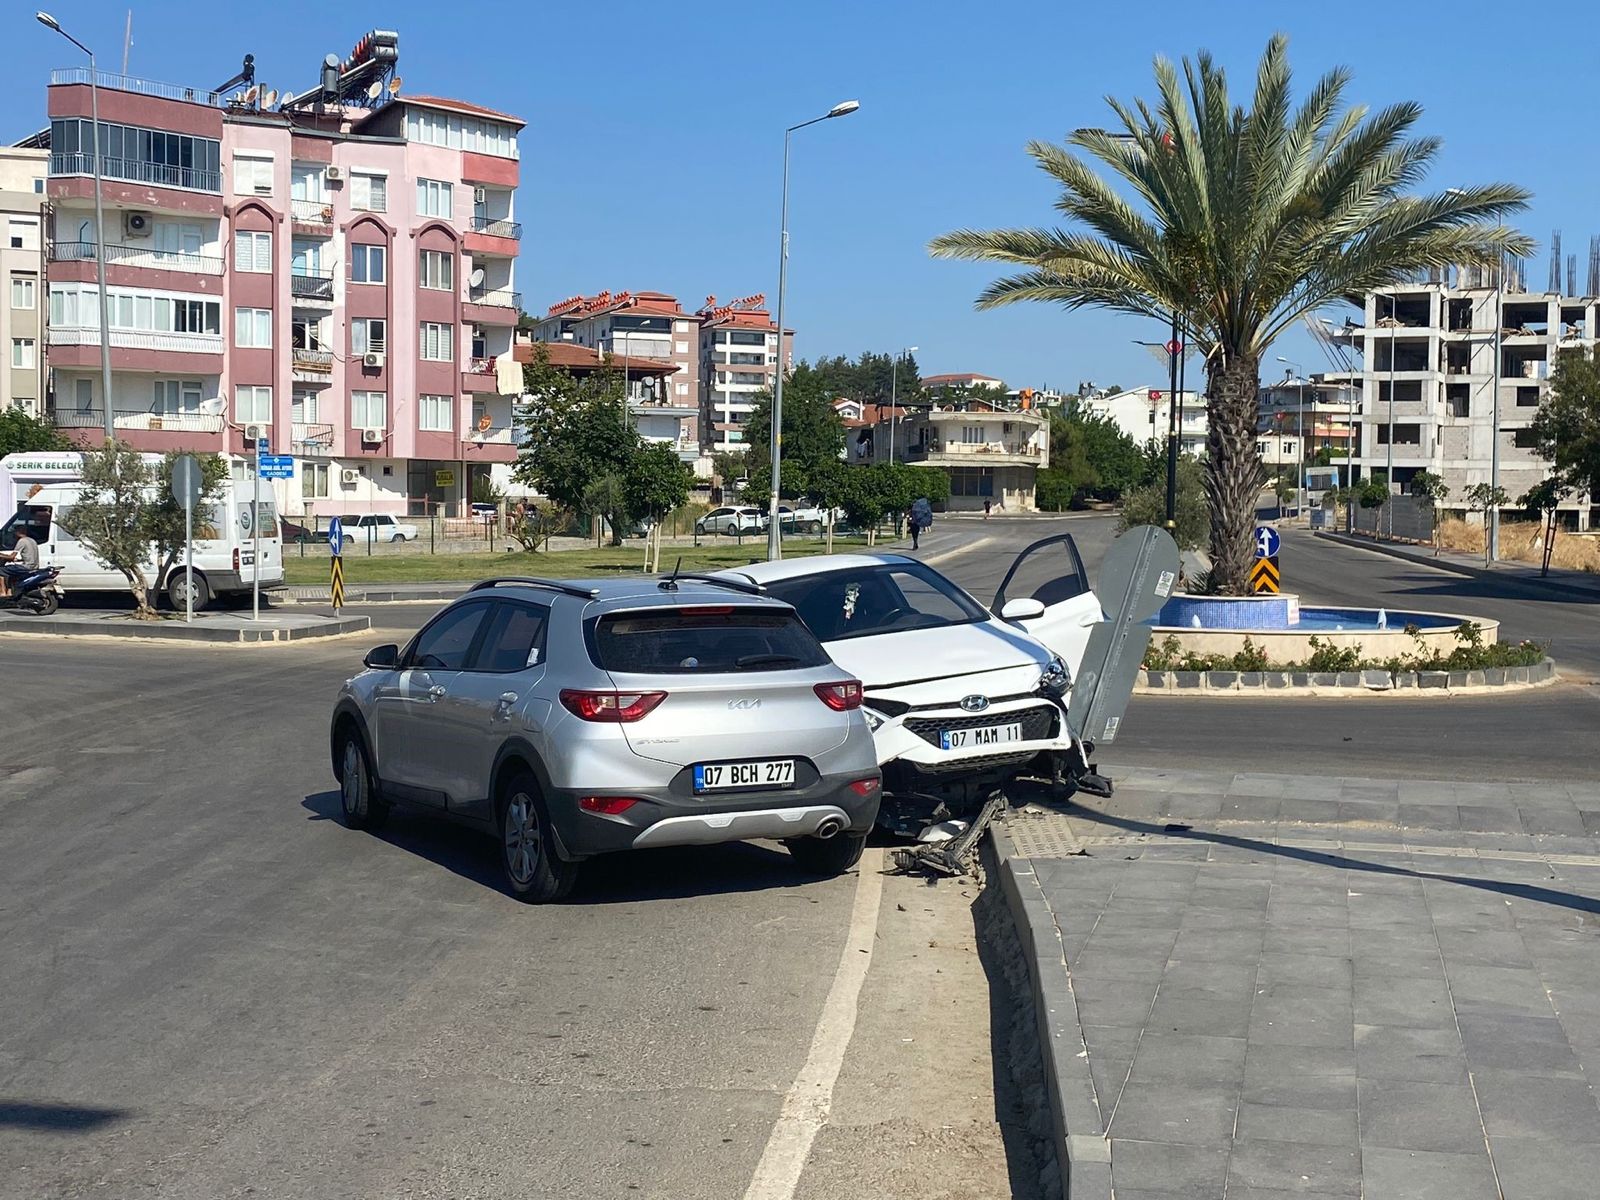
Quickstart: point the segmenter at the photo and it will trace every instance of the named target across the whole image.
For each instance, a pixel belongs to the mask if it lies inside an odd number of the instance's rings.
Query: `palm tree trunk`
[[[1211,589],[1222,594],[1239,595],[1248,593],[1257,499],[1266,474],[1256,451],[1258,411],[1259,361],[1253,357],[1227,355],[1208,368],[1208,458],[1204,480],[1210,516]]]

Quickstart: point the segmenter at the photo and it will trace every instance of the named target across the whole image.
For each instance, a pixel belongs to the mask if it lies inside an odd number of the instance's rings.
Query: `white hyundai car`
[[[765,585],[771,595],[792,605],[838,664],[864,682],[864,711],[873,732],[888,797],[935,799],[969,807],[1028,767],[1073,775],[1084,763],[1066,723],[1065,702],[1093,626],[1105,619],[1070,534],[1037,541],[1017,556],[988,607],[924,562],[898,554],[844,554],[759,563],[726,572]]]

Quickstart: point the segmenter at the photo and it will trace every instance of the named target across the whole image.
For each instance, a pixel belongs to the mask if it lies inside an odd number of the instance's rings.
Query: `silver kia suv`
[[[366,670],[343,685],[334,708],[330,744],[345,819],[352,827],[377,828],[397,801],[414,804],[496,833],[508,890],[530,903],[559,899],[572,888],[581,859],[611,851],[771,838],[784,840],[798,866],[814,874],[836,875],[857,863],[878,810],[881,778],[871,734],[861,711],[862,684],[834,664],[791,607],[768,597],[760,585],[677,574],[659,579],[556,581],[524,578],[488,579],[442,610],[403,647],[380,645],[365,657]]]

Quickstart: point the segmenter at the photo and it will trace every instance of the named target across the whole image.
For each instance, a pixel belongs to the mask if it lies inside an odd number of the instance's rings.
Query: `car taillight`
[[[596,722],[627,723],[637,721],[655,709],[667,696],[666,692],[622,693],[624,692],[565,689],[559,694],[563,706],[580,719]]]
[[[584,796],[578,800],[580,809],[604,815],[618,815],[640,802],[636,798],[616,796]]]
[[[857,780],[848,785],[850,790],[863,797],[870,796],[879,791],[881,787],[881,780],[875,777]]]
[[[859,708],[863,701],[863,686],[858,680],[848,680],[842,682],[817,684],[814,688],[815,693],[827,706],[836,711],[846,711]]]
[[[232,551],[232,568],[235,573],[239,572],[241,568],[241,556],[239,547],[235,546]]]

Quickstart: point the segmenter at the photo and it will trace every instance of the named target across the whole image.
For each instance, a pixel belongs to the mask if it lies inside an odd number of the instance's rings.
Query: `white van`
[[[194,531],[194,608],[201,609],[214,597],[224,600],[250,597],[256,580],[252,508],[253,482],[230,480],[218,502],[196,511]],[[36,485],[0,529],[0,549],[12,549],[24,525],[39,544],[41,565],[62,568],[58,584],[63,592],[127,592],[127,581],[120,572],[103,567],[71,533],[71,511],[84,489],[76,482]],[[261,590],[282,588],[284,579],[281,535],[271,494],[263,487],[260,505]],[[147,562],[148,579],[178,609],[186,606],[186,573],[183,553],[168,572],[159,578],[154,544]]]

